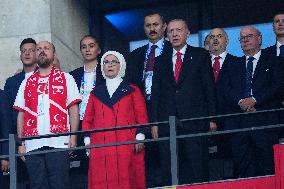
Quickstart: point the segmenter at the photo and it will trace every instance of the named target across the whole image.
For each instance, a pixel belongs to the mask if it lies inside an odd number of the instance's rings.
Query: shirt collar
[[[156,46],[157,44],[157,48],[162,49],[163,44],[164,42],[164,38],[162,38],[156,43],[155,44]],[[150,42],[149,41],[149,46],[150,48],[153,44],[154,45],[154,43]]]
[[[278,49],[279,49],[281,45],[283,45],[284,45],[284,44],[282,44],[281,44],[278,40],[276,44],[277,48]]]
[[[215,57],[219,57],[218,56],[223,60],[224,60],[227,54],[227,51],[225,51],[219,55],[215,56],[217,55],[212,54],[211,57],[212,62],[215,58]]]
[[[184,48],[183,46],[179,51],[182,55],[184,55],[187,48],[187,43],[185,46],[184,44]],[[176,56],[177,52],[174,48],[173,51],[173,56]]]
[[[259,50],[258,53],[257,53],[253,56],[258,63],[258,61],[259,59],[261,54],[261,50]],[[252,57],[250,56],[246,56],[246,61],[247,61],[249,57]]]

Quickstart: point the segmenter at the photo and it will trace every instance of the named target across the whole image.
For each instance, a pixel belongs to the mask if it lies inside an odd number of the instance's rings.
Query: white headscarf
[[[118,87],[123,80],[122,77],[124,77],[126,68],[126,62],[123,56],[123,55],[116,51],[108,51],[102,56],[101,61],[101,71],[103,76],[106,80],[106,84],[108,92],[110,96],[111,97]],[[103,68],[104,65],[103,62],[106,56],[108,56],[109,55],[114,55],[118,60],[120,64],[120,69],[116,77],[111,79],[112,78],[108,78],[105,74]]]

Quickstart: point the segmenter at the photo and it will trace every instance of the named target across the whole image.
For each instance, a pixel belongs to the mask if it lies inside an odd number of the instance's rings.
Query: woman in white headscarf
[[[107,128],[113,128],[119,126],[124,126],[138,124],[143,124],[148,122],[148,120],[144,98],[138,87],[127,83],[122,79],[125,74],[126,64],[124,56],[115,51],[108,51],[102,56],[101,63],[102,74],[106,81],[105,83],[95,88],[91,93],[88,103],[83,122],[83,130]],[[90,155],[88,179],[89,189],[145,189],[144,154],[143,143],[136,144],[98,148],[94,148],[90,150]],[[145,140],[144,134],[138,132],[134,127],[133,129],[127,129],[103,132],[99,132],[91,133],[90,138],[85,138],[85,144],[95,145],[121,142],[139,140]]]

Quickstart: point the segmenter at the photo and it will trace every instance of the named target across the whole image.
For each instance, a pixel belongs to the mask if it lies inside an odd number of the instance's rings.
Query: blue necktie
[[[283,58],[284,60],[284,45],[282,45],[278,48],[280,49],[279,57]]]
[[[246,79],[245,92],[244,96],[245,94],[245,97],[250,97],[251,95],[252,84],[253,68],[253,61],[255,58],[253,57],[249,57],[248,60],[246,67]]]

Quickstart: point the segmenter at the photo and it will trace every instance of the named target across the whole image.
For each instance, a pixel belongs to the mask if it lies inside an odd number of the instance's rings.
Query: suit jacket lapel
[[[114,93],[110,100],[111,100],[112,105],[113,105],[123,98],[124,97],[128,95],[129,94],[135,90],[125,82],[123,80],[117,89]]]
[[[264,54],[262,53],[260,56],[260,57],[257,63],[256,67],[254,71],[253,77],[253,81],[255,81],[255,80],[262,70],[265,69],[264,67],[266,60],[265,60],[266,58]]]
[[[100,101],[109,107],[112,108],[112,103],[111,103],[109,94],[107,90],[106,84],[102,84],[104,85],[101,85],[95,88],[91,93],[97,97]]]
[[[241,81],[240,84],[243,86],[241,87],[244,91],[246,84],[246,57],[244,56],[240,59],[242,60],[238,63],[242,64],[240,66],[240,73],[241,73],[240,77]],[[237,71],[236,73],[238,73]]]
[[[216,84],[217,83],[222,79],[222,78],[224,74],[226,68],[225,68],[227,64],[233,63],[235,63],[231,61],[231,56],[230,58],[231,55],[227,53],[227,54],[221,68],[220,69],[219,74],[217,80]]]
[[[125,96],[126,96],[131,93],[131,92],[135,90],[126,83],[127,82],[122,81],[118,88],[117,89],[114,93],[111,98],[110,98],[109,94],[107,90],[106,84],[101,85],[95,88],[96,89],[92,91],[92,95],[93,93],[100,101],[106,105],[111,108],[113,108],[113,105],[123,98]]]
[[[190,46],[188,45],[185,53],[184,56],[182,64],[181,72],[179,78],[177,85],[178,84],[182,83],[185,78],[189,73],[190,65],[193,60],[192,56],[190,54]]]

